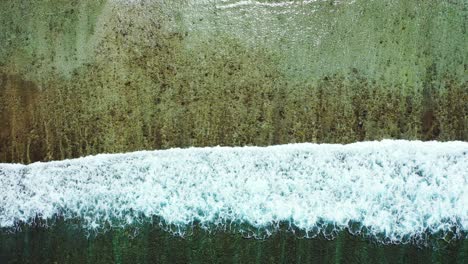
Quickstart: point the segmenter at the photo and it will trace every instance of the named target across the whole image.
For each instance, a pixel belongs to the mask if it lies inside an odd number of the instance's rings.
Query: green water
[[[72,224],[61,221],[49,229],[37,227],[24,227],[17,233],[0,232],[0,263],[7,263],[363,263],[461,263],[466,263],[468,251],[468,239],[449,242],[434,240],[431,247],[421,247],[413,244],[399,245],[385,245],[351,235],[346,232],[339,233],[333,241],[322,238],[307,239],[301,238],[289,231],[276,232],[269,238],[260,240],[246,237],[237,233],[220,231],[209,233],[199,228],[194,228],[186,237],[175,236],[153,225],[146,224],[137,228],[115,229],[102,234],[92,235],[87,238],[88,233]],[[437,246],[439,250],[433,250],[433,246]]]
[[[311,4],[279,8],[243,7],[219,10],[220,1],[141,1],[142,4],[124,5],[117,1],[93,0],[16,0],[0,2],[0,162],[32,162],[64,159],[93,154],[176,147],[225,145],[267,145],[299,142],[342,143],[389,138],[419,140],[468,140],[467,31],[467,4],[465,0],[321,1]],[[49,229],[26,227],[15,233],[0,231],[0,263],[334,263],[467,263],[468,241],[464,240],[442,245],[437,250],[410,245],[386,246],[342,233],[333,241],[321,239],[299,239],[287,232],[281,232],[265,240],[246,239],[233,233],[207,233],[199,230],[184,239],[150,226],[143,226],[134,239],[132,230],[115,230],[87,239],[86,232],[62,222]],[[258,1],[264,3],[275,3],[280,1]]]
[[[261,7],[253,5],[223,9],[221,1],[182,0],[174,1],[142,1],[128,6],[119,1],[97,1],[93,0],[63,1],[30,0],[26,1],[1,1],[0,9],[0,123],[0,161],[29,163],[35,161],[63,159],[99,153],[196,146],[231,145],[267,145],[299,142],[342,143],[389,138],[431,140],[468,140],[468,115],[466,5],[465,0],[319,1],[307,4],[296,0],[288,7]],[[272,4],[280,1],[259,1]]]

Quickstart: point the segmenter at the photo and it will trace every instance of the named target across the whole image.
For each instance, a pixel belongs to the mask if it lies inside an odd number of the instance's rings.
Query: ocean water
[[[468,205],[468,142],[429,142],[394,140],[385,140],[378,142],[365,142],[346,145],[332,144],[294,144],[264,147],[223,147],[176,149],[116,154],[105,154],[69,160],[29,164],[0,164],[0,221],[3,258],[10,260],[16,255],[23,260],[29,257],[48,259],[63,258],[63,254],[75,258],[83,258],[92,263],[99,253],[78,253],[103,247],[102,243],[109,243],[113,250],[101,252],[111,258],[137,256],[142,262],[162,258],[163,263],[186,262],[204,258],[202,254],[208,254],[212,260],[229,259],[240,263],[255,257],[261,262],[284,262],[335,261],[342,263],[352,260],[362,263],[374,263],[378,261],[443,260],[464,261],[467,244]],[[53,249],[57,251],[51,255],[44,253]]]
[[[0,1],[0,211],[0,264],[7,263],[466,263],[468,259],[468,155],[466,67],[466,2],[461,0],[440,1],[294,0],[105,0],[35,1]],[[294,142],[355,143],[351,144],[285,144]],[[206,147],[218,145],[247,147]],[[427,141],[386,140],[382,138]]]
[[[1,185],[0,227],[13,229],[20,223],[33,223],[37,218],[47,222],[57,216],[67,219],[79,218],[84,229],[96,230],[137,224],[156,217],[178,235],[184,236],[187,229],[196,224],[206,229],[226,229],[254,237],[268,237],[283,223],[302,232],[303,237],[312,238],[321,234],[333,238],[335,233],[347,229],[354,234],[371,236],[384,243],[396,243],[423,240],[427,233],[442,237],[465,238],[468,227],[468,142],[430,142],[385,140],[378,142],[365,142],[346,145],[330,144],[295,144],[265,147],[224,147],[177,149],[138,152],[123,154],[106,154],[75,159],[26,165],[14,164],[0,164]]]
[[[317,263],[357,263],[361,264],[372,263],[466,263],[468,248],[468,240],[455,240],[449,243],[439,240],[428,247],[423,247],[412,244],[396,244],[386,245],[357,236],[350,235],[347,231],[339,232],[333,240],[320,237],[309,239],[298,238],[296,234],[288,231],[276,232],[266,239],[254,239],[230,232],[210,232],[201,228],[195,228],[185,237],[175,236],[156,225],[144,224],[134,228],[115,229],[96,235],[87,236],[87,231],[76,227],[77,221],[60,221],[52,227],[24,226],[16,233],[0,232],[0,263],[7,263]]]

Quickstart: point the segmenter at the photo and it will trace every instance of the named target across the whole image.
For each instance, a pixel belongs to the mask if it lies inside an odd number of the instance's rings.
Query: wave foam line
[[[271,7],[280,7],[297,6],[308,5],[306,4],[314,3],[319,0],[312,0],[294,1],[272,2],[264,2],[248,0],[242,0],[232,3],[226,3],[223,5],[218,5],[217,8],[222,9],[227,9],[240,7],[247,6]],[[221,1],[224,2],[228,2],[226,1]]]
[[[383,235],[392,241],[399,241],[405,236],[415,236],[428,231],[432,233],[454,231],[465,232],[468,228],[468,142],[430,142],[385,140],[380,142],[365,142],[346,145],[324,144],[295,144],[265,147],[224,147],[177,149],[137,152],[125,154],[104,154],[76,159],[26,165],[14,164],[0,164],[0,227],[7,228],[13,227],[19,222],[31,222],[33,218],[52,219],[56,214],[69,218],[78,217],[84,220],[87,228],[98,228],[104,225],[133,224],[139,216],[160,218],[169,224],[184,227],[196,222],[202,225],[221,225],[227,221],[251,225],[256,228],[264,228],[284,221],[304,231],[310,231],[318,228],[321,221],[342,229],[350,226],[352,222],[359,222],[375,235]]]

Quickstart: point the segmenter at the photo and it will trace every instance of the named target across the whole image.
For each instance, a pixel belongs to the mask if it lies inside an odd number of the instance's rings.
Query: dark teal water
[[[59,220],[50,228],[35,226],[22,226],[19,231],[3,230],[0,234],[0,263],[195,263],[422,263],[466,263],[468,255],[468,239],[454,240],[449,243],[439,239],[428,239],[429,246],[416,245],[412,243],[401,245],[386,245],[361,237],[354,236],[345,231],[337,234],[335,239],[329,240],[322,237],[311,239],[300,238],[291,231],[278,231],[266,239],[247,238],[239,233],[222,231],[210,232],[197,227],[192,229],[186,237],[177,236],[161,229],[158,225],[144,224],[136,228],[113,229],[101,234],[91,234],[73,223]]]

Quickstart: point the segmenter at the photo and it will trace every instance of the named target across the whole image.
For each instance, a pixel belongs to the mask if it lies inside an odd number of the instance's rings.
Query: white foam
[[[290,1],[266,2],[261,1],[245,0],[238,0],[234,1],[226,0],[191,0],[190,4],[194,5],[199,4],[204,4],[211,5],[215,4],[216,7],[220,9],[225,9],[241,7],[247,6],[256,7],[280,7],[297,6],[301,6],[313,3],[319,0],[312,0]],[[134,0],[113,0],[113,2],[124,4],[133,5],[131,4],[151,3],[155,1],[149,0],[151,1]]]
[[[48,220],[58,213],[66,218],[80,217],[89,229],[105,225],[131,224],[142,217],[158,216],[169,224],[185,227],[197,222],[204,226],[219,225],[230,221],[247,224],[257,228],[273,226],[284,220],[297,228],[306,231],[317,230],[317,223],[332,223],[339,229],[347,227],[353,222],[359,222],[374,234],[384,234],[387,239],[398,242],[405,236],[416,236],[424,232],[448,232],[452,227],[464,233],[468,228],[468,142],[430,142],[385,140],[380,142],[365,142],[346,145],[316,144],[296,144],[266,147],[225,147],[178,149],[139,152],[124,154],[107,154],[69,160],[27,165],[11,164],[0,164],[0,227],[12,227],[20,221],[28,222],[37,216]]]
[[[232,3],[224,3],[224,5],[218,5],[217,8],[222,9],[235,8],[245,6],[250,6],[269,7],[279,7],[296,6],[300,6],[305,5],[316,2],[317,0],[292,1],[268,2],[264,2],[248,0],[243,0],[239,1],[236,1]],[[220,1],[223,2],[228,2],[226,1]]]

